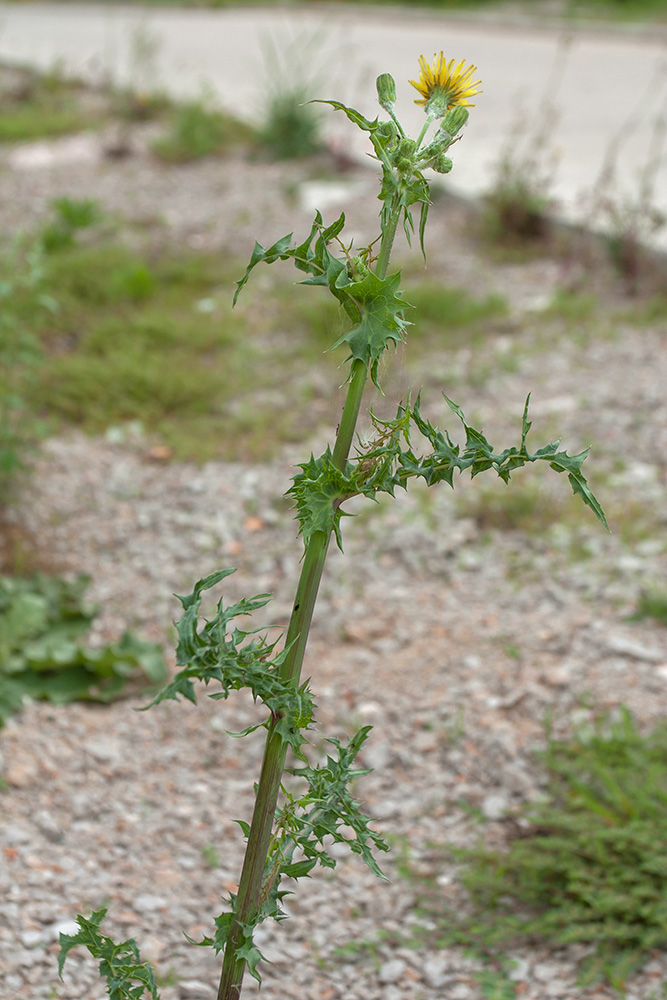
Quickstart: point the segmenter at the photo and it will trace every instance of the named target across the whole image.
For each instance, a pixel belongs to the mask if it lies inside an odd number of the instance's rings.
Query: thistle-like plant
[[[445,396],[447,406],[464,427],[465,444],[455,444],[447,431],[436,428],[423,416],[419,398],[401,404],[394,419],[382,420],[373,415],[371,440],[352,451],[359,411],[368,376],[379,389],[379,363],[386,349],[406,339],[408,304],[401,291],[401,272],[389,270],[390,256],[400,222],[409,243],[413,232],[412,208],[419,206],[418,230],[422,253],[429,206],[429,187],[423,172],[428,168],[446,174],[453,166],[448,154],[468,119],[469,98],[480,92],[472,78],[476,68],[446,61],[441,52],[430,67],[422,57],[420,79],[414,83],[427,116],[418,139],[408,138],[395,112],[396,85],[389,73],[377,78],[378,101],[386,117],[371,119],[336,101],[324,101],[368,135],[381,170],[379,236],[365,247],[354,248],[343,241],[344,215],[326,225],[318,212],[308,235],[299,243],[289,234],[266,249],[256,242],[248,267],[238,283],[236,300],[257,265],[291,260],[307,285],[318,285],[333,295],[349,318],[351,328],[334,346],[348,349],[347,393],[333,447],[301,464],[290,489],[304,546],[301,572],[285,640],[270,640],[262,629],[243,630],[234,622],[266,605],[271,595],[261,594],[226,607],[221,599],[211,621],[199,618],[203,594],[234,571],[226,568],[199,581],[190,595],[180,598],[184,613],[178,624],[177,664],[182,668],[151,704],[181,697],[196,701],[196,684],[214,685],[212,699],[226,699],[231,692],[246,687],[265,708],[266,744],[251,823],[240,822],[248,842],[238,888],[204,942],[224,954],[217,1000],[239,1000],[245,969],[259,981],[262,956],[254,940],[255,928],[267,918],[282,919],[283,880],[304,878],[318,865],[332,868],[336,863],[329,850],[331,841],[345,844],[381,876],[375,853],[389,849],[380,835],[373,830],[350,791],[350,783],[363,772],[354,763],[369,729],[363,726],[346,744],[330,738],[331,753],[314,767],[305,753],[315,708],[309,686],[300,677],[313,612],[332,534],[340,547],[345,502],[360,494],[371,499],[422,478],[429,487],[443,481],[453,487],[455,473],[468,470],[472,476],[492,470],[507,483],[515,469],[538,460],[567,475],[572,488],[605,525],[605,518],[581,471],[586,452],[571,456],[556,442],[528,451],[528,400],[524,408],[518,444],[496,451],[483,434],[469,425],[461,409]],[[117,944],[100,932],[103,909],[79,919],[79,933],[61,936],[60,971],[69,949],[82,944],[98,959],[112,1000],[158,995],[151,969],[141,963],[134,939]],[[300,765],[285,767],[290,752]]]

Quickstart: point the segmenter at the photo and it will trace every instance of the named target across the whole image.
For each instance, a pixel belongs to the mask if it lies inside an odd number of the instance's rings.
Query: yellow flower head
[[[481,81],[471,81],[477,67],[471,64],[466,69],[465,60],[461,60],[456,67],[454,58],[446,62],[443,51],[434,55],[433,65],[429,66],[424,56],[420,56],[419,61],[421,71],[419,81],[409,81],[423,97],[414,101],[428,110],[435,112],[437,117],[442,117],[449,110],[456,106],[468,107],[473,106],[469,99],[482,91],[478,88]]]

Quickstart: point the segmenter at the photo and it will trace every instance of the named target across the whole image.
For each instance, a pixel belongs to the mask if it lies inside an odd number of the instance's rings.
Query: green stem
[[[276,719],[269,724],[264,755],[232,923],[226,943],[217,1000],[239,1000],[246,961],[237,956],[244,939],[244,926],[252,925],[261,900],[263,881],[287,749],[285,742],[275,731]],[[307,545],[286,638],[288,653],[281,667],[281,677],[298,686],[310,627],[331,536],[319,531],[314,533]],[[338,469],[344,470],[352,444],[367,376],[367,366],[358,359],[353,361],[347,394],[331,458]],[[400,206],[395,207],[383,232],[376,272],[380,278],[385,278],[400,214]]]
[[[379,278],[384,279],[386,275],[393,245],[401,212],[400,204],[394,204],[391,214],[387,222],[382,234],[381,246],[376,268],[376,273]]]
[[[418,137],[416,147],[417,151],[421,146],[421,144],[427,132],[430,125],[437,115],[432,111],[428,111],[426,121]]]

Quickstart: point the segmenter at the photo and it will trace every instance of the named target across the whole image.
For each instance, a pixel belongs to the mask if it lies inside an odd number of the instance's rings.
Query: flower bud
[[[354,281],[363,279],[368,273],[369,269],[361,256],[354,256],[350,262],[348,272],[350,278]]]
[[[439,173],[444,174],[448,173],[451,171],[453,164],[452,160],[443,154],[441,154],[432,164],[432,169]]]
[[[412,157],[416,149],[416,141],[410,138],[403,138],[398,145],[396,152],[397,157]]]
[[[396,100],[396,86],[394,78],[389,73],[383,73],[377,77],[376,85],[379,103],[386,111],[392,108]]]
[[[466,107],[460,106],[456,106],[449,111],[441,121],[440,130],[445,131],[452,136],[456,135],[467,122],[469,117],[469,113]]]
[[[396,168],[399,173],[407,175],[412,173],[414,168],[414,164],[412,159],[404,157],[397,160],[396,164]]]

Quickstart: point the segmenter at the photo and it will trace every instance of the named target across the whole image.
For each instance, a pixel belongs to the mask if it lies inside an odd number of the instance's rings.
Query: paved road
[[[649,161],[659,112],[667,116],[667,31],[581,31],[565,42],[562,29],[459,19],[432,13],[343,8],[149,9],[145,10],[108,4],[0,4],[0,58],[48,68],[61,59],[69,72],[88,77],[110,76],[114,80],[165,89],[177,97],[200,92],[203,85],[213,89],[223,105],[249,118],[257,117],[266,91],[288,72],[306,81],[313,96],[334,97],[353,104],[369,116],[375,117],[374,82],[377,73],[388,70],[397,78],[403,118],[416,132],[421,126],[423,112],[412,103],[413,92],[406,82],[417,75],[417,57],[443,49],[447,57],[463,58],[477,64],[483,87],[462,142],[455,149],[455,169],[450,180],[462,191],[475,195],[487,187],[503,147],[531,134],[529,125],[512,132],[518,116],[535,123],[547,97],[558,113],[545,132],[541,169],[553,173],[553,190],[566,217],[582,218],[582,200],[601,187],[601,169],[611,150],[615,150],[620,190],[636,197],[644,168]],[[338,115],[326,116],[335,141],[365,153],[364,139]],[[656,178],[655,203],[667,212],[667,147]],[[143,44],[144,56],[138,59],[135,51]],[[659,240],[667,247],[666,230]],[[283,54],[276,66],[275,51]]]

